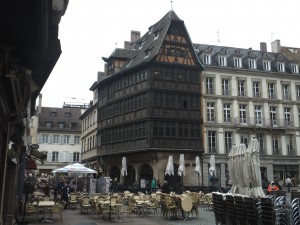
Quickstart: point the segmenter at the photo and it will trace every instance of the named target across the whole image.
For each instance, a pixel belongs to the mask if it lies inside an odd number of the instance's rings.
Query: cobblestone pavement
[[[155,214],[147,214],[143,216],[136,214],[132,214],[132,220],[131,222],[127,216],[122,216],[122,223],[116,221],[112,223],[118,223],[125,225],[130,225],[134,224],[141,225],[179,225],[183,224],[188,225],[215,225],[214,213],[212,211],[200,210],[200,215],[198,219],[195,215],[189,216],[186,220],[180,219],[167,219],[161,215]],[[63,222],[58,215],[54,215],[52,219],[54,225],[104,225],[113,224],[106,219],[102,221],[98,216],[94,216],[81,214],[79,209],[74,210],[68,209],[69,210],[64,210],[63,215]],[[36,222],[34,216],[29,216],[25,217],[25,219],[29,225],[34,224],[42,224],[40,223],[43,213],[38,215],[39,220],[40,221]]]

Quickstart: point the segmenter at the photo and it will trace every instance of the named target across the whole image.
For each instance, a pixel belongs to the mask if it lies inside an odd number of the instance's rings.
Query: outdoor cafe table
[[[97,201],[97,202],[100,206],[101,207],[103,205],[109,205],[110,209],[110,218],[111,222],[113,221],[111,220],[112,218],[111,216],[113,212],[117,207],[120,207],[124,204],[119,203],[111,202],[108,200],[104,201]],[[114,217],[114,222],[120,222],[122,221],[117,221]],[[118,210],[114,211],[117,212],[118,212]]]
[[[141,213],[143,217],[144,214],[144,210],[146,207],[146,206],[150,204],[150,201],[148,200],[136,200],[136,202],[139,208],[140,206],[141,209]]]
[[[47,209],[48,209],[54,206],[55,202],[53,201],[41,201],[38,203],[38,207],[41,208],[43,208],[44,212],[44,217],[41,223],[48,222],[53,222],[48,218],[46,218],[46,213]]]

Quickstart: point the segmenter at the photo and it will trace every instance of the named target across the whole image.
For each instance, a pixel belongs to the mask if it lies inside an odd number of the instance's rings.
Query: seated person
[[[274,181],[273,181],[269,184],[268,189],[268,193],[269,193],[273,191],[278,191],[279,189],[277,185],[276,185]]]

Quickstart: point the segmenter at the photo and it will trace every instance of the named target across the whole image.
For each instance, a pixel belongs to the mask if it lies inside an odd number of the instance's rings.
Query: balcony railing
[[[242,97],[246,96],[246,92],[244,91],[238,91],[238,96],[242,96]]]
[[[271,128],[284,128],[282,127],[288,128],[292,128],[294,127],[294,123],[293,121],[289,121],[282,119],[275,119],[277,120],[266,118],[248,118],[250,117],[243,118],[237,117],[235,118],[234,119],[234,125],[249,126],[255,126]]]
[[[280,155],[281,153],[280,149],[278,148],[274,148],[273,151],[273,155]]]
[[[206,90],[206,94],[214,94],[214,89],[210,88],[207,88]]]
[[[290,94],[283,94],[283,100],[290,100],[291,98]]]
[[[215,123],[216,121],[215,117],[208,117],[207,120],[208,123]]]
[[[269,93],[268,96],[269,94],[269,99],[277,99],[276,93]]]
[[[231,91],[228,89],[224,89],[223,88],[222,93],[224,96],[228,96],[231,95]]]
[[[261,98],[261,93],[259,92],[254,92],[253,95],[254,98]]]

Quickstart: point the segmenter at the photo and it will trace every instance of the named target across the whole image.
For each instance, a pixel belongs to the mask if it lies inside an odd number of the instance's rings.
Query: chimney
[[[132,29],[131,34],[131,42],[135,42],[140,39],[140,31],[133,31]]]
[[[275,41],[271,43],[271,46],[272,52],[276,53],[280,53],[281,51],[281,47],[280,40],[275,40]]]
[[[266,42],[261,42],[260,45],[260,51],[263,52],[267,52],[267,46]]]
[[[127,41],[124,41],[124,49],[130,49],[131,42]]]
[[[39,94],[39,99],[37,112],[40,113],[41,113],[42,101],[42,94]]]

